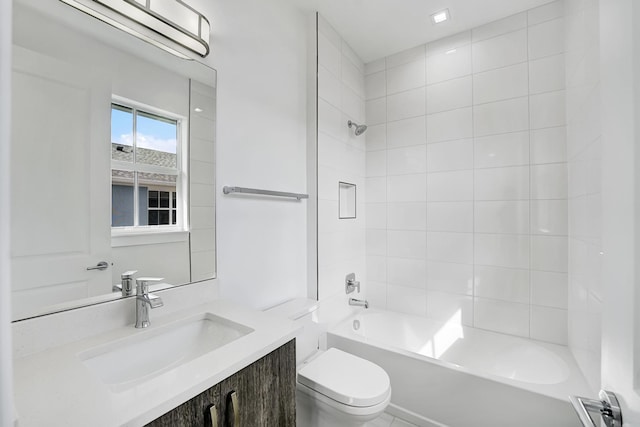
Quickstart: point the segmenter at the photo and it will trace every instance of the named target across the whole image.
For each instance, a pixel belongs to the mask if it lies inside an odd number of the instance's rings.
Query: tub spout
[[[350,298],[349,301],[349,305],[356,306],[363,306],[366,310],[369,306],[368,301],[366,300],[361,300],[353,298]]]

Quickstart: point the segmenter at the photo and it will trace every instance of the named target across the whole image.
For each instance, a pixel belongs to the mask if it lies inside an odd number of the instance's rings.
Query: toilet
[[[293,320],[302,330],[296,337],[297,374],[296,389],[296,421],[298,427],[353,427],[362,426],[381,415],[389,404],[391,396],[390,376],[381,367],[369,361],[335,348],[324,350],[318,350],[318,342],[326,328],[316,312],[318,307],[318,301],[303,299],[296,299],[275,307],[268,312]]]

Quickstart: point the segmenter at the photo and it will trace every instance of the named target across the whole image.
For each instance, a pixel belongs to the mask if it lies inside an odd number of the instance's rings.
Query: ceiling
[[[306,11],[318,11],[327,20],[366,63],[415,46],[482,25],[549,2],[551,0],[290,0]],[[450,9],[450,20],[438,25],[432,24],[430,16],[434,13],[446,8]]]

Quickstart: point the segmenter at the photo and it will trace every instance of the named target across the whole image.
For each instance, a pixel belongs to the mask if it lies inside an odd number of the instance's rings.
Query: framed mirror
[[[181,59],[57,1],[15,0],[14,5],[14,35],[12,89],[11,204],[12,310],[16,320],[121,298],[121,275],[135,271],[140,276],[164,278],[155,289],[180,285],[215,278],[215,139],[216,71],[199,62]]]

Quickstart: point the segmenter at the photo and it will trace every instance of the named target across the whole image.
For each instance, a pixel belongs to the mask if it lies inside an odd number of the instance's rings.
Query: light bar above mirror
[[[184,49],[204,57],[210,53],[209,44],[210,24],[206,17],[180,0],[59,0],[104,22],[184,59],[191,59]]]

